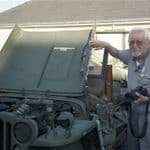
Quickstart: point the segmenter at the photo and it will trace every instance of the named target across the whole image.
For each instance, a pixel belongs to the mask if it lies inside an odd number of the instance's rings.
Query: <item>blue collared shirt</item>
[[[120,60],[124,62],[124,63],[128,65],[128,90],[134,89],[138,86],[144,86],[142,87],[147,88],[149,93],[150,93],[150,54],[149,52],[145,59],[144,63],[138,66],[137,66],[136,62],[133,57],[130,50],[118,50],[118,55]]]

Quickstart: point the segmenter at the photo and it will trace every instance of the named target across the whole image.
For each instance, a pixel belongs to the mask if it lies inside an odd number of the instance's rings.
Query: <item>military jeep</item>
[[[108,144],[105,143],[103,136],[100,119],[98,115],[99,111],[91,112],[87,108],[86,100],[88,91],[88,82],[91,87],[96,84],[92,84],[93,81],[98,84],[97,79],[91,78],[87,80],[88,64],[90,53],[90,49],[88,43],[92,35],[92,29],[84,30],[53,31],[43,32],[45,31],[38,32],[21,30],[19,27],[15,27],[10,35],[1,52],[0,53],[0,142],[0,150],[104,150]],[[120,121],[115,127],[121,126],[123,121]],[[110,137],[109,131],[104,129],[105,133]],[[101,105],[98,98],[96,98],[98,106]],[[105,62],[102,67],[102,72],[104,70]],[[99,84],[102,84],[103,80],[102,77]],[[103,94],[102,85],[99,85]],[[104,110],[100,108],[96,110]],[[104,104],[105,99],[102,103]],[[105,124],[102,125],[106,127]]]

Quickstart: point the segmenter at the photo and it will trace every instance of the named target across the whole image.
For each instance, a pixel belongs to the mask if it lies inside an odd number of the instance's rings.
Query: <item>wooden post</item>
[[[106,80],[104,81],[105,85],[104,83],[105,94],[108,99],[108,100],[112,100],[112,84],[113,86],[112,81],[113,83],[112,74],[112,65],[107,65],[106,73],[104,79]]]

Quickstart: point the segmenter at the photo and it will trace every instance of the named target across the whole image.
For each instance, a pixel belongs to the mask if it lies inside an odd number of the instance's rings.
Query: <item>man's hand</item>
[[[137,92],[136,93],[136,94],[138,97],[139,98],[132,103],[143,103],[149,101],[149,97],[148,96],[144,96]]]
[[[110,44],[104,41],[95,40],[91,40],[90,42],[89,40],[89,45],[94,48],[100,48],[98,49],[107,48]]]
[[[106,52],[108,52],[113,56],[117,58],[118,58],[118,53],[116,48],[111,45],[110,44],[110,43],[104,41],[96,40],[91,40],[90,42],[89,40],[89,45],[94,48],[97,48],[94,50],[98,50],[104,48],[108,51]]]

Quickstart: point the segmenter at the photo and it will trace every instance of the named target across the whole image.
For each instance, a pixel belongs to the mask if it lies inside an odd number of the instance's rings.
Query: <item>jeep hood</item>
[[[84,91],[86,78],[87,74],[87,69],[88,59],[90,54],[90,50],[88,46],[88,42],[90,38],[91,34],[91,30],[79,30],[59,31],[37,32],[21,30],[19,27],[15,27],[4,46],[0,54],[0,92],[5,91],[20,91],[25,90],[30,91],[43,92],[47,91],[53,95],[74,96],[78,96],[82,95]]]

